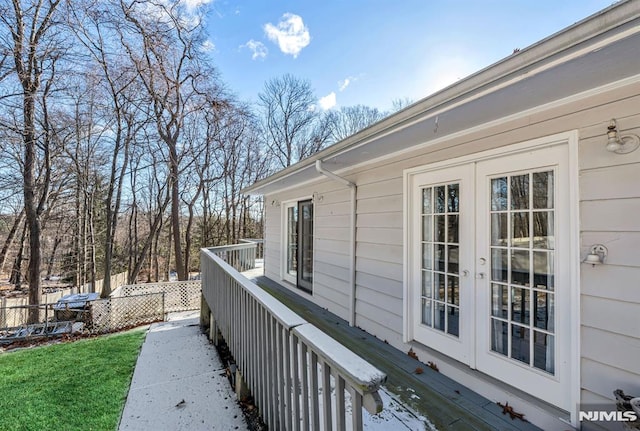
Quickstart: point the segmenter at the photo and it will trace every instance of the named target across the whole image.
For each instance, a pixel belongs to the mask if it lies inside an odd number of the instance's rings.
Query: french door
[[[567,144],[464,163],[459,165],[410,174],[408,183],[411,196],[409,207],[409,283],[411,328],[413,339],[561,408],[570,409],[569,379],[571,287],[570,266],[568,155]]]
[[[284,278],[294,284],[301,289],[311,293],[313,280],[313,224],[314,216],[312,199],[285,204],[285,217],[286,235],[285,239],[286,245],[284,249],[286,254],[285,259],[285,265]]]

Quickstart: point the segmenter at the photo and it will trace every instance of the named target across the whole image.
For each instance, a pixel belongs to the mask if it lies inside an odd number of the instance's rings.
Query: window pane
[[[432,241],[433,239],[433,235],[432,216],[423,216],[422,237],[423,241]]]
[[[435,194],[435,213],[444,213],[446,208],[445,201],[446,200],[445,195],[445,186],[439,186],[434,188]]]
[[[448,215],[447,218],[448,229],[447,232],[447,241],[450,243],[459,243],[459,215]]]
[[[497,178],[491,181],[491,211],[500,211],[507,210],[507,199],[508,195],[507,190],[507,180],[507,177]]]
[[[447,332],[452,335],[459,336],[459,310],[457,307],[453,307],[449,306],[447,309]]]
[[[498,353],[508,356],[508,344],[507,323],[495,319],[491,319],[491,350]]]
[[[437,303],[434,303],[435,308],[434,319],[434,323],[433,327],[440,330],[444,331],[445,327],[445,308],[444,304],[435,302]]]
[[[432,189],[430,188],[426,188],[422,190],[422,213],[425,214],[431,214],[432,212]]]
[[[529,324],[530,309],[530,289],[515,288],[511,288],[511,321],[525,324]]]
[[[432,281],[432,273],[429,271],[422,271],[422,296],[427,298],[431,298],[432,296],[432,288],[433,290]]]
[[[459,246],[448,246],[448,265],[447,272],[454,274],[459,274]]]
[[[513,250],[511,257],[511,282],[515,284],[526,286],[530,286],[530,271],[529,250]]]
[[[422,269],[430,270],[433,269],[433,265],[432,244],[428,243],[423,243],[422,246]]]
[[[491,248],[491,280],[494,281],[508,282],[508,249],[503,249]]]
[[[554,208],[554,174],[552,170],[547,172],[539,172],[533,174],[533,205],[534,209],[549,209]]]
[[[432,301],[423,299],[422,302],[422,317],[421,321],[423,325],[432,326]]]
[[[554,252],[549,252],[533,251],[534,267],[534,276],[533,285],[538,288],[545,288],[551,290],[554,288]]]
[[[459,305],[459,291],[460,287],[459,282],[459,277],[450,275],[447,278],[447,302],[455,305]]]
[[[459,184],[451,184],[447,186],[448,197],[447,195],[447,202],[448,212],[459,212]]]
[[[511,177],[511,209],[516,210],[521,210],[529,208],[529,174],[520,175]]]
[[[438,215],[433,217],[435,217],[435,241],[438,242],[444,242],[446,241],[445,230],[445,215]]]
[[[534,292],[535,304],[534,302],[535,320],[534,324],[538,328],[550,331],[554,330],[554,293],[538,292]]]
[[[529,212],[516,212],[512,214],[512,242],[511,244],[513,247],[526,248],[530,247],[529,215]]]
[[[530,332],[529,328],[511,324],[511,356],[512,358],[530,365]]]
[[[434,273],[434,299],[442,301],[446,300],[445,299],[445,275],[438,273]]]
[[[533,224],[534,248],[553,249],[554,247],[554,212],[541,211],[541,212],[533,212]]]
[[[554,359],[554,336],[543,333],[542,332],[534,331],[534,367],[553,374],[555,373]]]
[[[445,265],[445,245],[441,244],[436,244],[434,245],[435,251],[435,260],[434,258],[435,264],[435,269],[438,271],[446,272]]]
[[[491,245],[498,246],[507,246],[508,240],[508,225],[507,221],[508,213],[492,213],[491,216]]]
[[[499,317],[506,319],[508,318],[508,287],[503,285],[496,284],[492,284],[492,316]]]

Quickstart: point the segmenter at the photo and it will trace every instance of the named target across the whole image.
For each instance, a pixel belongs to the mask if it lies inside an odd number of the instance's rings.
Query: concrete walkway
[[[199,328],[198,312],[175,315],[169,321],[151,325],[137,361],[131,385],[121,420],[119,430],[161,431],[167,430],[246,430],[247,426],[242,412],[226,377],[224,369],[216,351]]]

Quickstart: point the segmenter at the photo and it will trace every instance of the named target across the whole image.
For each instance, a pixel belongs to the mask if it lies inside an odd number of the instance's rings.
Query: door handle
[[[479,279],[484,279],[485,277],[485,273],[484,273],[480,272],[482,273],[477,273],[476,278]]]
[[[463,270],[462,272],[462,276],[464,277],[468,277],[469,275],[470,274],[468,270]]]

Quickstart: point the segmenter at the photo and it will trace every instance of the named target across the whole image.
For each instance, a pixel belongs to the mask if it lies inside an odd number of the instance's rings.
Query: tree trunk
[[[2,273],[4,269],[4,265],[6,261],[6,257],[9,249],[13,243],[19,226],[23,223],[24,219],[24,208],[15,219],[13,224],[5,240],[4,244],[0,253],[0,273]]]

